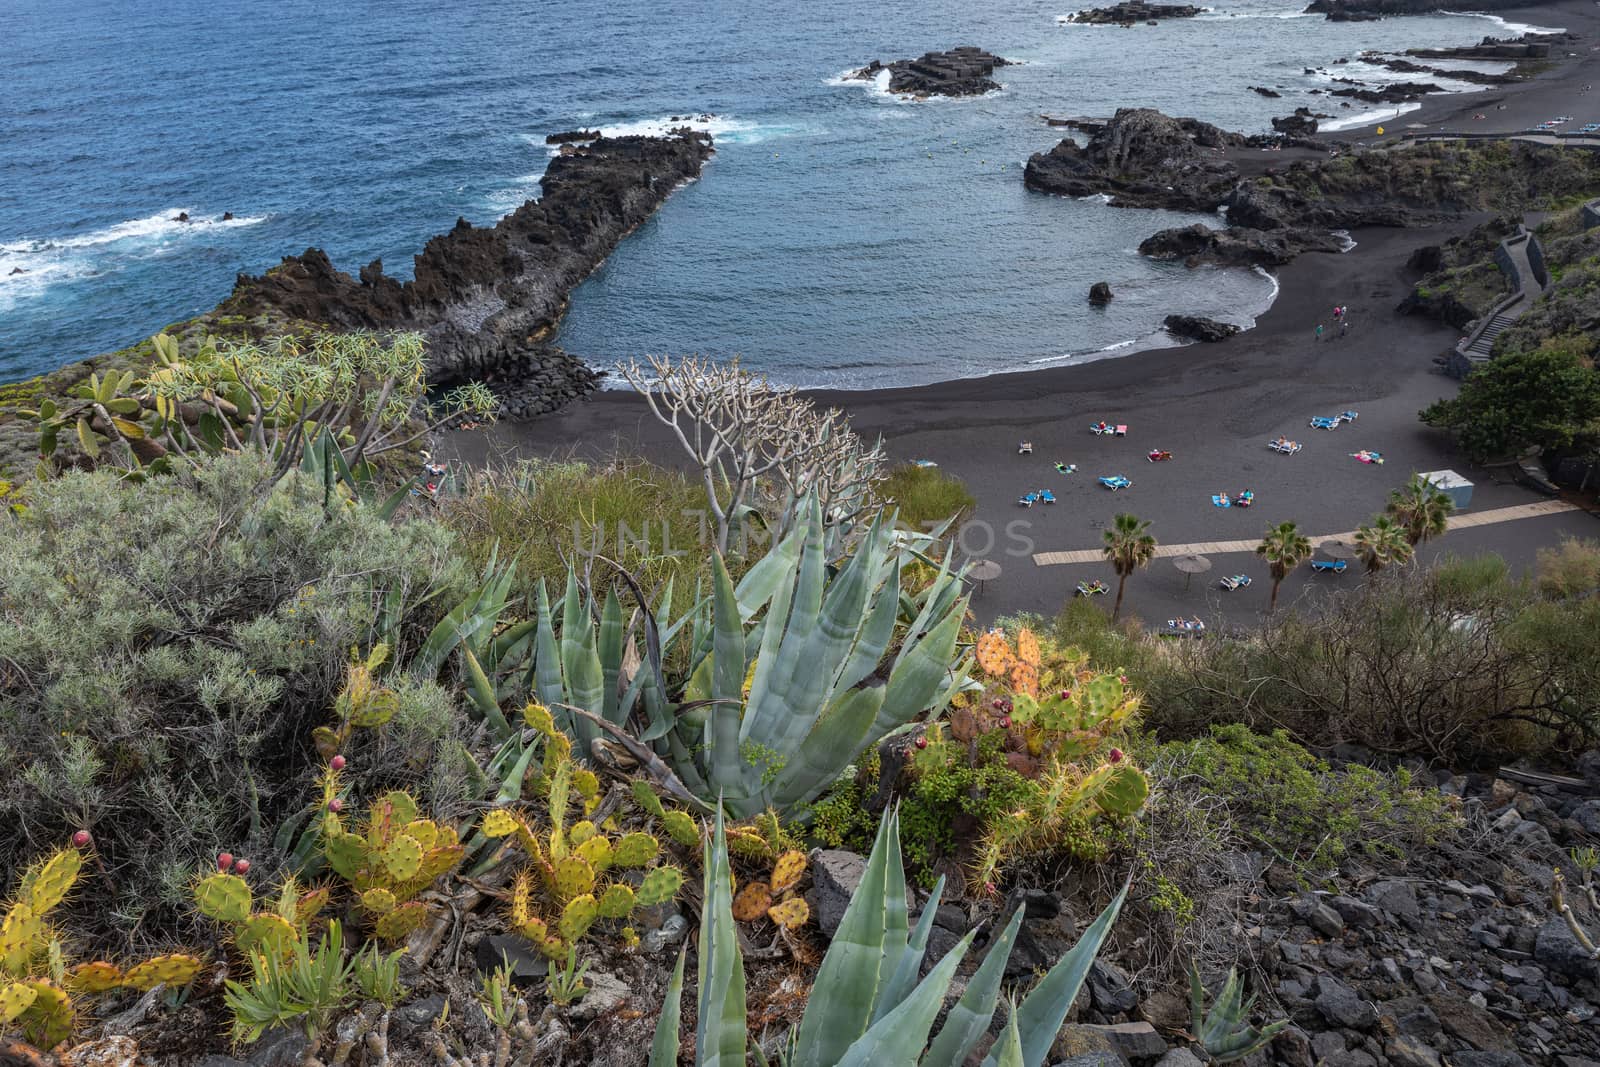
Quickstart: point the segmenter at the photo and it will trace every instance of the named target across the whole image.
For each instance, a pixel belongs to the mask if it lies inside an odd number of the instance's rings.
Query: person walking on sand
[[[1340,323],[1340,329],[1339,334],[1340,338],[1344,338],[1347,334],[1348,328],[1348,319],[1342,316]]]
[[[1315,340],[1319,342],[1322,338],[1324,330],[1323,324],[1318,323],[1315,329]]]

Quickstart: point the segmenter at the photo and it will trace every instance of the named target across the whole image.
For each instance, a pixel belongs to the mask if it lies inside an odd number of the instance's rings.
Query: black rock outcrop
[[[1459,10],[1459,0],[1312,0],[1304,10],[1308,13],[1329,13],[1337,9],[1348,14],[1394,15],[1410,15],[1425,14],[1441,11]],[[1531,6],[1541,0],[1474,0],[1472,11],[1489,11]]]
[[[563,154],[551,160],[541,181],[542,198],[529,201],[491,227],[476,227],[462,218],[449,233],[433,237],[414,259],[413,280],[402,282],[385,274],[380,260],[365,266],[355,276],[336,270],[325,253],[314,247],[259,276],[240,275],[221,313],[318,324],[338,329],[418,330],[428,339],[428,379],[435,384],[492,377],[509,383],[519,369],[548,377],[547,402],[559,394],[580,395],[593,385],[593,375],[576,360],[546,344],[567,305],[568,293],[604,259],[621,239],[649,217],[678,185],[698,175],[713,150],[709,135],[684,128],[664,137],[598,138],[586,144],[566,144]],[[541,406],[524,396],[519,403],[525,411]]]
[[[1246,138],[1194,119],[1170,117],[1152,109],[1120,109],[1110,123],[1095,132],[1084,147],[1067,138],[1048,153],[1036,153],[1028,160],[1023,177],[1028,188],[1043,192],[1078,197],[1106,193],[1117,206],[1162,207],[1184,210],[1212,211],[1222,202],[1238,179],[1238,168],[1220,155],[1220,149],[1246,144]]]
[[[1195,316],[1173,314],[1165,317],[1163,324],[1167,332],[1178,337],[1208,343],[1216,343],[1227,339],[1240,332],[1241,327],[1207,318]]]
[[[871,81],[884,71],[889,71],[888,91],[895,93],[928,96],[961,96],[982,94],[1001,88],[991,77],[995,69],[1009,64],[1004,58],[972,46],[960,46],[949,51],[925,53],[921,58],[892,61],[887,64],[875,60],[867,66],[848,74],[848,78]]]
[[[1318,131],[1318,119],[1308,108],[1299,107],[1289,116],[1271,118],[1271,124],[1275,131],[1300,136],[1312,136]]]
[[[1201,14],[1205,9],[1197,6],[1146,3],[1141,0],[1128,0],[1109,7],[1084,10],[1069,16],[1066,21],[1075,23],[1132,25],[1141,22],[1151,23],[1166,19],[1189,18]]]
[[[1338,252],[1342,246],[1338,238],[1329,233],[1299,229],[1270,232],[1235,226],[1219,231],[1199,222],[1189,226],[1163,230],[1140,242],[1139,252],[1154,259],[1183,261],[1188,266],[1204,264],[1275,267],[1286,264],[1305,251]]]
[[[1549,58],[1553,42],[1568,40],[1573,35],[1565,34],[1527,34],[1520,38],[1504,39],[1487,36],[1477,45],[1427,49],[1407,49],[1406,54],[1417,58],[1438,59],[1460,58],[1477,59],[1536,59]]]
[[[1098,281],[1091,286],[1088,297],[1089,303],[1094,306],[1103,306],[1107,304],[1113,299],[1114,295],[1108,283],[1104,281]]]

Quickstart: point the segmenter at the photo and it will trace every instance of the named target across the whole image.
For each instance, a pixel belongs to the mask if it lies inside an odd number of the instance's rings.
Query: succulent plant
[[[356,831],[346,830],[341,814],[330,806],[322,818],[321,836],[324,855],[329,867],[348,883],[357,896],[363,917],[379,939],[392,942],[403,940],[431,919],[431,907],[414,898],[460,864],[464,851],[453,828],[418,816],[416,800],[403,791],[392,791],[374,800]],[[336,796],[338,772],[330,767],[325,776],[325,791]]]
[[[735,893],[731,905],[733,917],[739,922],[754,922],[765,916],[780,926],[793,929],[803,925],[809,917],[809,908],[804,899],[794,892],[808,865],[806,854],[796,849],[782,853],[774,862],[767,879],[748,882]]]
[[[1276,1034],[1288,1026],[1287,1020],[1280,1020],[1258,1030],[1248,1022],[1255,998],[1244,998],[1242,984],[1236,970],[1231,968],[1221,992],[1208,1013],[1205,1009],[1205,992],[1198,969],[1192,959],[1186,962],[1190,985],[1191,1017],[1191,1032],[1208,1054],[1211,1062],[1226,1063],[1244,1059],[1270,1042]]]

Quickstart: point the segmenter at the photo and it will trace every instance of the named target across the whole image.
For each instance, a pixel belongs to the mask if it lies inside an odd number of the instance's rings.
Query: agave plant
[[[821,965],[802,1022],[791,1034],[783,1059],[791,1067],[937,1067],[964,1062],[988,1030],[998,1000],[1000,985],[1023,915],[1019,907],[993,944],[936,1036],[928,1040],[955,970],[972,944],[972,932],[942,958],[922,980],[917,980],[943,885],[941,878],[914,928],[910,927],[896,813],[883,818],[862,880]],[[705,847],[705,883],[698,960],[699,989],[695,1061],[696,1067],[743,1067],[747,1052],[744,974],[731,907],[730,873],[721,810],[711,840]],[[984,1061],[984,1067],[1037,1067],[1042,1063],[1127,895],[1125,888],[1010,1015],[1007,1029]],[[680,956],[654,1037],[650,1067],[670,1067],[679,1061],[679,1004],[684,978],[684,956]]]
[[[1187,964],[1191,993],[1192,1033],[1209,1055],[1211,1062],[1220,1064],[1244,1059],[1270,1042],[1274,1036],[1288,1025],[1286,1019],[1275,1022],[1259,1031],[1248,1022],[1255,998],[1246,998],[1236,970],[1231,968],[1222,990],[1209,1012],[1205,1012],[1205,991],[1197,968],[1192,959]]]

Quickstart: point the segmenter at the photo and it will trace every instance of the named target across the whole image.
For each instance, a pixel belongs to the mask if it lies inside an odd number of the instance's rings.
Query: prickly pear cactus
[[[599,917],[607,919],[623,919],[634,909],[636,901],[634,890],[628,885],[621,883],[615,883],[606,887],[598,901]]]
[[[595,883],[594,869],[579,856],[569,856],[554,863],[550,877],[551,889],[558,900],[567,901],[591,891]]]
[[[287,919],[275,913],[261,912],[247,917],[244,921],[235,925],[234,944],[243,955],[257,952],[276,957],[286,957],[300,935],[297,927]]]
[[[782,893],[794,887],[805,872],[808,866],[806,854],[798,850],[789,850],[780,855],[774,863],[770,880],[771,889],[775,893]]]
[[[662,827],[675,842],[685,847],[694,848],[700,846],[700,829],[692,816],[683,811],[671,810],[660,816]]]
[[[379,859],[385,875],[395,881],[405,881],[414,877],[421,868],[423,852],[422,846],[413,838],[401,832],[384,844]]]
[[[404,940],[426,923],[430,913],[426,905],[418,901],[408,901],[382,916],[373,927],[375,935],[384,941],[395,942]]]
[[[630,781],[630,791],[635,804],[647,814],[659,819],[664,819],[666,814],[664,807],[659,797],[645,780],[641,778],[637,778]]]
[[[253,901],[251,889],[244,879],[236,875],[218,872],[204,877],[195,885],[193,893],[198,910],[207,917],[224,923],[241,923],[249,917]]]
[[[659,853],[659,842],[650,834],[639,832],[627,834],[617,845],[613,851],[612,859],[616,866],[626,868],[635,868],[647,866]]]
[[[575,848],[575,855],[588,863],[597,873],[605,870],[615,862],[614,851],[611,841],[606,837],[591,836]]]
[[[360,902],[363,909],[375,916],[381,916],[390,912],[399,904],[393,892],[381,887],[374,887],[367,890],[360,895]]]
[[[170,954],[151,958],[128,969],[121,982],[125,987],[142,991],[147,991],[163,984],[171,988],[175,988],[187,985],[195,978],[201,967],[201,961],[196,957],[185,954]]]
[[[82,853],[75,849],[60,849],[24,874],[17,896],[19,902],[27,905],[34,914],[41,917],[59,905],[76,883],[83,861]]]
[[[647,872],[636,894],[637,903],[641,906],[648,907],[665,903],[674,898],[681,887],[683,879],[682,871],[672,866],[658,866]]]
[[[753,922],[763,916],[772,904],[772,897],[769,885],[765,882],[757,881],[743,885],[735,895],[732,902],[732,914],[734,919],[741,922]]]
[[[114,964],[106,961],[90,961],[75,966],[68,973],[65,980],[66,987],[73,992],[94,994],[109,991],[120,987],[125,979],[122,970]]]
[[[598,903],[592,895],[584,894],[569,901],[563,909],[558,928],[560,936],[568,942],[575,942],[583,937],[599,916]]]
[[[0,921],[0,970],[18,976],[25,974],[34,958],[44,952],[46,928],[43,918],[37,915],[25,903],[19,902],[11,906],[4,919]]]
[[[31,983],[24,981],[8,981],[0,980],[0,1025],[12,1022],[23,1014],[33,1003],[38,995],[36,990]]]
[[[806,901],[800,897],[791,897],[767,909],[767,915],[774,923],[794,930],[804,925],[809,918],[809,908]]]
[[[65,991],[46,979],[26,979],[23,984],[30,986],[35,994],[30,1005],[15,1018],[21,1025],[25,1038],[37,1047],[47,1049],[53,1048],[70,1037],[73,1028],[74,1016],[70,998]]]
[[[1121,763],[1115,766],[1106,783],[1094,798],[1096,805],[1108,814],[1131,817],[1140,811],[1149,795],[1148,781],[1142,771],[1126,763]]]

